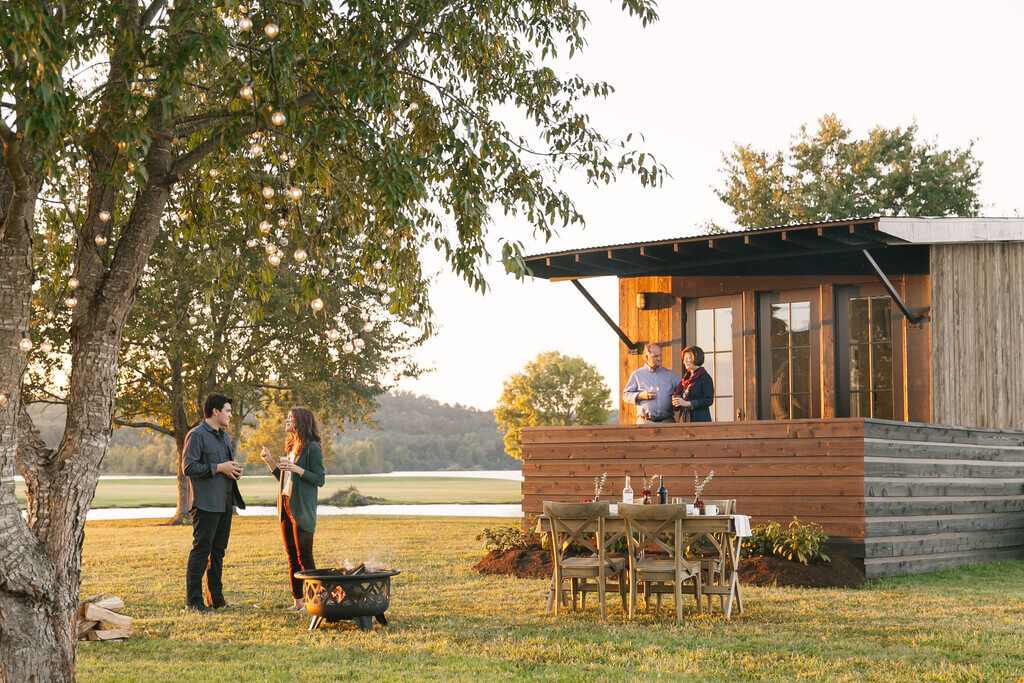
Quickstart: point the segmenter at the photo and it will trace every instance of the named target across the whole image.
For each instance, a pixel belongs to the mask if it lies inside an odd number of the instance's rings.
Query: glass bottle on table
[[[626,474],[625,479],[625,486],[622,492],[622,502],[625,504],[633,504],[633,491],[630,484],[630,476]]]
[[[660,478],[660,484],[657,490],[658,498],[658,503],[662,505],[668,504],[668,491],[664,484],[664,478],[662,475]]]

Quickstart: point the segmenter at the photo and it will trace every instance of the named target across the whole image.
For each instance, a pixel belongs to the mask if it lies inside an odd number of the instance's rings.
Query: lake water
[[[480,517],[517,518],[522,516],[521,504],[431,504],[397,505],[373,505],[354,507],[318,506],[317,511],[318,515],[436,516],[451,517]],[[107,508],[90,510],[87,515],[87,520],[103,520],[171,518],[176,510],[171,507],[144,507],[142,508]],[[242,516],[275,516],[277,511],[275,506],[250,506],[238,512]]]
[[[523,476],[521,470],[473,470],[471,471],[398,471],[387,473],[340,475],[327,475],[328,480],[335,477],[354,478],[365,478],[378,477],[382,478],[405,477],[425,477],[470,478],[499,479],[511,481],[523,481]],[[177,479],[172,475],[101,475],[100,480],[160,479]],[[15,475],[14,481],[24,481],[20,475]],[[246,476],[272,476],[266,474]]]

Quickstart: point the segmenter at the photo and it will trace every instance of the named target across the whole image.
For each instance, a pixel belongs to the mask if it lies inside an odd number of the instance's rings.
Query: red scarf
[[[692,388],[699,380],[703,376],[707,374],[706,370],[702,366],[696,368],[692,373],[688,371],[684,373],[680,382],[674,391],[672,395],[681,395],[684,400],[689,400],[689,393]]]

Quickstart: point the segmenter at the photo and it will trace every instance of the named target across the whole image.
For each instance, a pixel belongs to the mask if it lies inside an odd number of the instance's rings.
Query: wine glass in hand
[[[265,445],[261,450],[260,456],[267,466],[272,470],[276,468],[276,464],[273,459],[268,448]]]

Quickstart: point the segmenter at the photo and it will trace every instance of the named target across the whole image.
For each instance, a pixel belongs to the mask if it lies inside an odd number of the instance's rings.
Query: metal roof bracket
[[[895,302],[909,322],[913,324],[918,324],[924,318],[924,314],[913,314],[897,292],[893,285],[870,254],[867,249],[863,249],[862,252],[874,270],[879,280],[890,296]]]
[[[641,353],[644,344],[637,342],[633,342],[611,318],[596,301],[578,280],[574,279],[570,281],[584,297],[595,309],[605,321],[616,333],[626,346],[629,354],[634,355]]]

